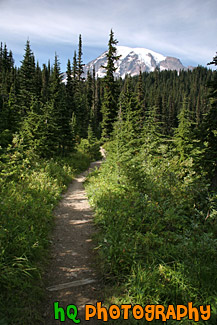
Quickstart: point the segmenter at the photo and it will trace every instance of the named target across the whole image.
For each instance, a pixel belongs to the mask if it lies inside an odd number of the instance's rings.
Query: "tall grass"
[[[140,304],[144,306],[148,304],[161,304],[165,306],[181,304],[185,305],[191,301],[195,306],[211,304],[212,308],[211,319],[207,322],[213,325],[217,324],[217,237],[216,206],[212,201],[216,203],[217,195],[213,193],[212,200],[208,200],[208,193],[205,179],[196,175],[191,167],[191,158],[181,163],[173,153],[159,154],[155,157],[146,153],[142,150],[136,155],[125,161],[114,155],[114,146],[109,150],[108,146],[107,160],[99,171],[93,172],[86,183],[89,199],[96,212],[95,222],[100,228],[97,243],[101,272],[111,289],[107,289],[107,305],[114,303]],[[190,320],[184,319],[181,324],[192,324]],[[153,324],[162,324],[161,320],[153,322]],[[131,320],[132,325],[138,322]],[[201,320],[197,324],[205,324]],[[168,324],[176,323],[172,320]],[[210,214],[207,219],[208,209]]]
[[[47,252],[49,245],[49,233],[53,224],[53,210],[60,198],[62,191],[66,190],[67,186],[78,172],[84,170],[88,167],[90,160],[88,156],[80,152],[74,153],[64,158],[46,159],[40,159],[32,153],[25,152],[21,149],[9,148],[7,153],[2,153],[0,164],[0,266],[0,324],[39,324],[41,320],[40,310],[38,310],[38,305],[43,295],[42,282],[41,278],[46,260]]]

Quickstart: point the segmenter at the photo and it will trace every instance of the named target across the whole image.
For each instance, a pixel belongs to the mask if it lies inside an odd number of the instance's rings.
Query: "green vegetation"
[[[1,324],[33,324],[39,322],[40,312],[37,307],[43,296],[42,278],[43,268],[46,262],[47,250],[49,246],[49,233],[53,224],[53,210],[61,196],[62,191],[66,189],[76,173],[86,169],[89,165],[90,160],[88,156],[78,152],[63,158],[42,159],[23,150],[22,143],[15,143],[2,158],[1,165],[0,201],[1,206],[0,219],[0,288],[0,316]]]
[[[52,211],[75,173],[87,168],[90,160],[100,159],[99,144],[103,144],[108,156],[100,171],[93,172],[86,183],[90,201],[96,212],[96,222],[99,227],[97,242],[100,269],[107,284],[107,303],[158,304],[185,304],[192,301],[195,306],[211,304],[212,310],[209,325],[215,325],[217,321],[217,238],[217,191],[217,165],[216,161],[217,145],[217,72],[201,67],[186,71],[155,71],[151,73],[141,73],[133,78],[126,76],[125,80],[115,80],[113,76],[117,59],[114,34],[111,30],[108,47],[105,79],[96,78],[94,69],[87,74],[87,80],[83,79],[82,40],[80,34],[78,55],[74,53],[73,64],[68,60],[65,84],[57,54],[51,67],[50,61],[40,68],[27,41],[23,60],[19,69],[15,67],[12,52],[1,44],[0,53],[0,324],[36,324],[40,322],[38,304],[43,294],[42,278],[49,242],[49,233],[53,223]],[[190,324],[186,318],[179,324]],[[211,63],[217,66],[217,56]],[[175,323],[169,319],[168,324]],[[197,324],[205,324],[200,320]]]
[[[162,304],[166,307],[170,304],[186,304],[191,301],[195,306],[211,304],[212,308],[212,317],[208,324],[216,324],[217,314],[216,304],[217,262],[217,233],[216,212],[217,196],[208,194],[208,185],[204,177],[196,175],[192,167],[192,158],[180,162],[178,154],[167,145],[158,143],[155,155],[148,144],[143,145],[135,154],[130,156],[128,151],[121,152],[122,146],[117,149],[117,140],[107,147],[107,159],[100,171],[96,171],[89,177],[86,187],[90,201],[96,212],[95,222],[99,227],[99,234],[97,240],[101,271],[102,275],[110,286],[114,285],[107,294],[107,303],[126,304],[140,304],[144,306],[148,304]],[[186,320],[183,324],[192,324]],[[175,324],[169,320],[167,324]]]
[[[31,324],[40,322],[39,304],[43,295],[42,277],[49,245],[49,234],[53,224],[53,211],[63,192],[76,174],[88,168],[91,160],[99,159],[99,142],[89,124],[90,116],[86,103],[86,85],[82,77],[82,43],[80,35],[78,61],[74,60],[73,79],[71,75],[72,69],[69,59],[67,70],[67,83],[64,85],[59,61],[56,54],[53,66],[44,64],[42,69],[35,62],[35,58],[30,46],[31,42],[27,41],[24,55],[20,69],[15,67],[12,52],[8,52],[6,44],[0,47],[0,324]],[[93,84],[89,84],[90,89]]]
[[[145,306],[151,304],[172,305],[192,303],[196,306],[211,304],[211,316],[208,323],[214,325],[217,321],[217,272],[217,226],[216,161],[213,157],[216,149],[216,81],[216,72],[210,90],[211,105],[200,126],[192,117],[192,112],[189,108],[189,100],[184,96],[177,119],[177,126],[171,135],[165,124],[159,106],[148,107],[144,115],[140,111],[129,79],[127,77],[120,97],[119,114],[110,142],[106,142],[107,159],[100,171],[95,171],[89,176],[86,186],[90,201],[96,212],[95,222],[99,227],[99,233],[97,237],[97,248],[99,255],[99,265],[103,277],[108,284],[106,299],[107,305],[115,304],[139,304]],[[193,324],[187,317],[180,324]],[[162,320],[154,320],[152,324],[162,324]],[[129,322],[133,324],[139,322],[132,318]],[[174,320],[169,319],[166,324],[174,324]],[[198,324],[204,324],[204,320],[199,320]]]

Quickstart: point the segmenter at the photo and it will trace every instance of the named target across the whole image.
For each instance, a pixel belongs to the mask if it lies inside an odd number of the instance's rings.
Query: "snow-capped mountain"
[[[117,46],[117,56],[121,55],[120,59],[116,63],[116,68],[115,77],[119,77],[124,78],[127,74],[133,76],[139,74],[140,70],[143,72],[147,71],[148,72],[154,71],[158,67],[160,71],[165,70],[186,70],[187,68],[183,66],[180,60],[176,58],[162,55],[151,50],[143,48],[133,48],[122,46]],[[103,64],[105,67],[107,59],[106,56],[106,52],[105,52],[94,60],[90,62],[84,66],[84,75],[86,76],[88,70],[92,71],[95,65],[96,76],[100,77],[104,77],[106,72],[104,68],[101,67]]]

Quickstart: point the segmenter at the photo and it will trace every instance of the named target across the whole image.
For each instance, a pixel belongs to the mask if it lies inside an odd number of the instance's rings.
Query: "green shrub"
[[[84,154],[88,155],[91,160],[98,160],[102,158],[99,149],[100,151],[100,144],[98,140],[96,139],[92,140],[88,139],[81,139],[81,140],[77,147],[77,150]]]
[[[162,153],[158,152],[154,155],[141,147],[136,155],[132,155],[119,151],[119,156],[115,150],[115,141],[110,149],[107,145],[107,159],[100,170],[90,175],[86,183],[89,199],[96,212],[95,222],[99,227],[97,242],[99,257],[99,264],[103,276],[112,286],[112,297],[107,296],[108,305],[114,303],[126,303],[146,305],[151,303],[156,304],[163,304],[166,308],[167,304],[185,304],[192,301],[195,306],[211,304],[212,308],[212,316],[208,324],[216,325],[217,315],[216,309],[217,257],[216,220],[216,196],[214,195],[207,201],[208,185],[203,177],[193,171],[191,158],[181,162],[170,151]],[[183,319],[181,324],[190,324],[188,320]],[[172,320],[167,324],[173,324]],[[128,159],[123,158],[128,155]]]

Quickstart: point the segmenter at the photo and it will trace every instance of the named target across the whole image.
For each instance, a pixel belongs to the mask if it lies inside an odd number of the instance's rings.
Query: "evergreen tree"
[[[45,144],[44,137],[43,120],[43,116],[39,114],[40,110],[40,106],[39,101],[32,99],[32,102],[24,118],[23,117],[21,128],[19,133],[20,133],[23,140],[23,143],[26,148],[31,151],[36,152],[40,154],[43,152],[43,145]]]
[[[80,34],[79,37],[79,42],[78,57],[78,61],[77,72],[78,80],[79,82],[85,79],[82,76],[82,75],[84,72],[83,68],[84,64],[82,62],[82,54],[83,56],[82,47],[82,39]]]
[[[22,113],[25,115],[30,108],[32,97],[37,94],[36,93],[35,72],[35,60],[32,50],[31,52],[30,44],[29,40],[27,40],[24,57],[22,63],[19,74],[20,91],[19,92],[19,102],[22,109]]]
[[[140,71],[138,81],[136,87],[136,92],[138,105],[140,106],[141,111],[141,115],[144,116],[145,116],[145,103],[144,94],[142,78],[142,73],[140,69]]]
[[[57,55],[55,55],[55,60],[52,73],[50,79],[50,107],[52,107],[52,112],[54,124],[55,124],[59,127],[56,131],[56,137],[57,135],[56,143],[57,149],[60,153],[64,154],[66,150],[73,147],[72,138],[72,132],[70,124],[71,118],[70,113],[67,108],[66,101],[65,87],[62,81],[62,75],[60,71],[60,66]]]
[[[19,107],[15,105],[15,101],[14,104],[12,98],[16,93],[15,88],[15,72],[13,56],[11,51],[8,52],[7,46],[5,43],[4,48],[1,42],[0,51],[0,141],[2,146],[6,146],[10,143],[12,139],[12,135],[18,127],[18,113],[17,108]]]
[[[90,111],[93,103],[94,93],[93,82],[93,78],[89,70],[88,69],[87,75],[86,86],[87,102],[89,111]]]
[[[117,89],[114,78],[114,73],[117,68],[115,68],[115,62],[121,57],[116,54],[116,46],[118,42],[114,37],[113,31],[111,29],[108,45],[108,51],[106,55],[107,59],[107,65],[102,67],[106,69],[106,76],[104,81],[105,87],[104,92],[104,96],[102,106],[102,137],[105,141],[110,136],[113,129],[113,124],[117,116],[117,104],[118,96]]]
[[[72,70],[72,80],[73,94],[73,98],[75,104],[75,93],[78,86],[78,68],[77,55],[75,50],[74,53],[73,59]],[[76,111],[76,108],[75,109]]]
[[[141,69],[140,72],[137,84],[136,85],[136,98],[137,104],[136,109],[136,113],[138,121],[138,126],[141,130],[142,128],[144,123],[145,117],[146,106],[145,105],[144,91],[143,87],[142,76]]]
[[[34,80],[35,88],[35,94],[38,100],[41,100],[42,84],[42,73],[41,69],[39,65],[39,64],[38,60],[37,63],[35,71],[35,82]]]
[[[44,63],[43,65],[42,74],[42,78],[41,95],[41,99],[44,104],[49,100],[49,88],[50,72],[50,68],[48,63],[48,68]]]
[[[67,66],[66,77],[67,77],[66,81],[66,85],[70,92],[71,90],[72,92],[72,72],[70,59],[68,59]]]
[[[77,55],[75,50],[73,60],[73,65],[72,72],[73,80],[76,81],[77,79],[78,72],[78,68]]]
[[[75,108],[76,127],[75,132],[80,138],[86,138],[87,136],[88,127],[89,119],[89,115],[87,101],[87,97],[85,91],[85,86],[83,85],[78,85],[75,90],[74,98]]]
[[[69,59],[67,64],[66,79],[66,102],[67,108],[70,118],[71,118],[75,110],[74,105],[74,90],[73,83],[72,72],[71,63]]]
[[[0,55],[0,109],[5,101],[6,103],[8,99],[8,95],[10,91],[11,85],[13,84],[14,80],[14,62],[11,50],[8,54],[8,52],[7,45],[5,44],[3,49],[1,42]]]
[[[93,72],[92,76],[90,75],[89,79],[89,83],[88,84],[88,79],[87,77],[87,82],[89,91],[87,91],[87,94],[88,104],[90,108],[90,125],[95,137],[99,138],[100,136],[100,127],[99,129],[101,119],[100,114],[100,102],[99,95],[100,97],[99,90],[99,84],[96,80],[95,71],[95,67],[93,67]]]
[[[93,120],[94,126],[93,124],[93,129],[97,138],[99,139],[101,136],[101,128],[102,116],[101,109],[102,105],[101,103],[103,95],[102,94],[103,89],[102,86],[102,82],[100,78],[97,78],[96,81],[94,77],[95,89],[95,93],[92,110]],[[95,67],[93,71],[93,72],[95,76]]]
[[[76,123],[75,132],[80,138],[85,138],[87,137],[89,118],[89,112],[88,108],[86,92],[85,93],[86,88],[84,83],[84,79],[82,76],[83,72],[82,55],[83,55],[82,50],[82,42],[81,35],[79,35],[79,39],[78,60],[76,57],[76,53],[75,53],[73,61],[73,69],[74,89],[74,93],[75,115],[75,119]]]
[[[2,73],[2,69],[3,63],[2,64],[3,57],[3,44],[1,41],[0,50],[0,77]]]
[[[46,104],[42,104],[37,101],[32,101],[30,109],[25,117],[24,117],[20,132],[23,140],[23,143],[27,150],[36,153],[42,157],[50,157],[54,156],[58,153],[60,153],[59,147],[60,143],[60,136],[59,136],[61,129],[57,122],[59,122],[56,116],[56,110],[54,105],[54,101],[47,102]]]
[[[204,168],[208,173],[214,187],[217,187],[217,159],[216,161],[217,153],[217,70],[215,70],[213,74],[213,78],[211,82],[209,82],[210,90],[210,102],[211,106],[209,112],[207,113],[202,125],[201,133],[203,137],[203,140],[205,144],[205,153],[203,157],[202,162],[204,164]],[[217,66],[217,54],[213,59],[208,65],[213,65]]]
[[[174,140],[175,138],[175,143],[177,147],[177,149],[180,155],[180,159],[183,160],[191,156],[192,156],[193,144],[193,140],[192,123],[189,115],[188,104],[185,96],[184,98],[182,108],[179,114],[178,115],[178,123],[179,121],[178,127],[175,131]]]
[[[20,120],[18,102],[16,88],[15,82],[14,82],[11,87],[9,95],[8,104],[8,105],[10,112],[10,119],[11,129],[13,133],[18,130]]]
[[[119,118],[121,117],[122,118],[124,122],[124,126],[126,130],[125,140],[128,145],[133,147],[133,150],[137,150],[137,146],[139,145],[139,140],[138,140],[141,134],[142,128],[142,120],[140,106],[138,106],[138,102],[136,94],[133,90],[132,82],[132,78],[127,76],[126,75],[123,89],[120,95],[119,108]]]

